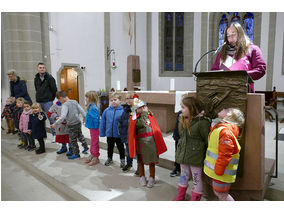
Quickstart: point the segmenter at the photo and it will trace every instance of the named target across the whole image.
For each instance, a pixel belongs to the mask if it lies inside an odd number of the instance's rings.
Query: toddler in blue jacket
[[[107,143],[108,147],[107,150],[108,158],[104,165],[108,166],[112,164],[112,162],[114,145],[116,144],[117,147],[119,151],[120,159],[120,166],[122,169],[125,165],[125,152],[123,143],[121,141],[118,131],[118,123],[124,110],[122,106],[120,105],[121,101],[121,95],[117,93],[112,93],[110,96],[110,101],[111,105],[103,112],[100,124],[99,133],[100,137],[107,137]]]

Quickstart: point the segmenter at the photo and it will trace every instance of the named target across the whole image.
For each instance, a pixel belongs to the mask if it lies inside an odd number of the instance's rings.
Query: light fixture
[[[110,55],[111,57],[110,56],[111,60],[111,68],[114,70],[117,68],[115,56],[115,50],[113,49],[109,49],[111,48],[107,47],[107,59],[108,61]]]

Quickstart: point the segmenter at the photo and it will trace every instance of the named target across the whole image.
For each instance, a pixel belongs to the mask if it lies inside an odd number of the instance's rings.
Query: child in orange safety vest
[[[204,172],[208,177],[212,178],[212,184],[213,190],[219,200],[224,201],[235,201],[229,193],[231,183],[235,183],[239,159],[240,148],[237,138],[239,135],[239,128],[244,124],[245,120],[244,115],[239,109],[233,108],[227,108],[229,109],[224,109],[218,113],[218,118],[213,120],[212,119],[211,130],[208,141],[208,146],[204,163]]]

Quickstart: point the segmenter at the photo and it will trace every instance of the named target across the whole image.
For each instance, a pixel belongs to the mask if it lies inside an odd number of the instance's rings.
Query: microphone
[[[226,43],[225,41],[224,43],[217,48],[214,54],[218,53],[221,49]]]
[[[214,55],[221,50],[221,48],[227,43],[225,42],[216,49],[211,50],[202,55],[198,61],[197,62],[194,69],[194,73],[192,74],[196,73],[196,70],[199,63],[202,59],[203,57],[212,52],[214,52]]]

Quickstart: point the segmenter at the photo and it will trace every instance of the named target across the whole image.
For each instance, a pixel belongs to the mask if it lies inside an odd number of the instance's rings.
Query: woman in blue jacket
[[[26,100],[31,102],[32,104],[32,101],[29,95],[27,90],[26,81],[18,76],[17,75],[15,70],[13,69],[8,71],[8,76],[10,80],[10,89],[11,97],[15,97],[16,99],[20,97],[24,98]]]

